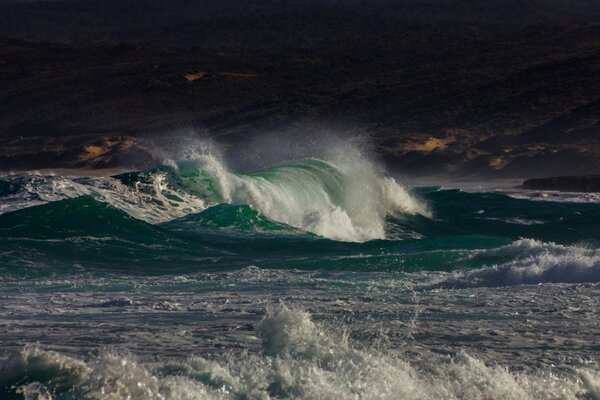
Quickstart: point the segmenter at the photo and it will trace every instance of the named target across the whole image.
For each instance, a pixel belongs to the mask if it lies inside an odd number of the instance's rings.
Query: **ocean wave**
[[[529,190],[505,190],[504,193],[516,199],[524,199],[540,201],[559,202],[582,203],[600,203],[600,193],[588,192],[573,192],[551,191]]]
[[[484,260],[496,257],[509,260],[498,264],[467,272],[456,272],[443,283],[444,286],[503,286],[527,284],[554,283],[589,283],[600,282],[600,249],[577,246],[568,246],[531,239],[521,239],[500,248],[478,251],[469,257],[474,260]]]
[[[406,213],[429,215],[428,208],[393,178],[380,174],[370,162],[359,155],[343,163],[313,159],[284,164],[264,170],[245,174],[231,172],[219,158],[209,153],[189,160],[177,162],[153,171],[123,174],[112,177],[90,178],[74,178],[51,176],[37,176],[3,177],[0,194],[1,212],[8,212],[31,206],[75,197],[88,196],[116,207],[134,217],[154,224],[173,220],[221,204],[248,205],[271,220],[335,240],[358,242],[386,238],[385,217]]]
[[[0,214],[58,201],[86,196],[92,197],[96,200],[107,203],[138,219],[151,223],[158,223],[171,220],[192,213],[204,210],[207,206],[204,200],[172,187],[167,183],[168,175],[166,171],[157,170],[143,173],[137,173],[135,181],[127,181],[122,177],[74,177],[52,176],[25,175],[14,177],[0,177],[0,186],[5,187],[0,193]]]
[[[385,216],[405,213],[429,215],[427,209],[392,178],[379,176],[368,165],[337,166],[317,160],[312,160],[304,164],[279,167],[262,173],[235,177],[227,192],[230,202],[250,204],[272,219],[331,239],[360,242],[368,240],[385,238]]]
[[[432,354],[419,361],[410,361],[405,354],[388,349],[385,353],[373,347],[355,345],[343,333],[314,322],[308,313],[302,310],[281,306],[271,309],[255,329],[262,343],[262,353],[223,353],[211,358],[192,356],[182,361],[165,361],[148,364],[140,362],[133,356],[104,352],[88,361],[31,346],[27,346],[0,362],[0,394],[2,398],[49,399],[123,399],[138,400],[237,399],[244,398],[267,399],[275,398],[314,399],[454,399],[458,398],[481,399],[567,399],[598,398],[600,394],[600,373],[593,367],[542,367],[525,372],[510,371],[498,365],[490,365],[462,351],[452,357]]]

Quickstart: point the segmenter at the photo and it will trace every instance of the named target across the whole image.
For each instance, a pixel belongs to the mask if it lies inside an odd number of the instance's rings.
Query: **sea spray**
[[[504,262],[467,272],[456,272],[446,280],[445,285],[458,286],[499,286],[550,283],[589,283],[600,282],[600,250],[581,246],[566,246],[529,239],[520,239],[508,245],[493,249],[477,251],[470,255],[470,259],[486,261],[493,259],[504,259]]]
[[[448,357],[432,354],[417,363],[410,362],[404,354],[390,350],[383,353],[367,345],[360,346],[339,338],[336,331],[314,322],[306,311],[280,306],[272,308],[257,326],[257,332],[263,344],[262,352],[255,354],[225,352],[211,359],[192,355],[187,360],[148,364],[142,363],[132,356],[105,352],[87,362],[71,357],[29,346],[2,362],[0,369],[2,398],[10,398],[45,399],[129,399],[133,400],[164,399],[178,400],[199,399],[279,398],[284,399],[424,399],[436,398],[443,399],[564,399],[595,398],[600,394],[600,373],[591,368],[550,368],[529,372],[512,372],[500,366],[490,365],[464,352]]]
[[[378,174],[368,160],[359,158],[340,166],[317,158],[288,163],[252,173],[236,173],[229,171],[218,157],[209,152],[153,171],[123,174],[114,177],[80,178],[22,176],[11,180],[11,191],[3,196],[4,210],[9,211],[41,203],[86,195],[110,204],[137,218],[152,223],[163,222],[202,211],[208,207],[223,203],[249,205],[272,220],[335,240],[359,242],[386,238],[385,217],[406,213],[429,215],[428,208],[392,178]]]

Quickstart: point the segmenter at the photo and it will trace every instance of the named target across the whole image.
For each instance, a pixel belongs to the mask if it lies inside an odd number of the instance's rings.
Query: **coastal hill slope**
[[[181,2],[177,7],[165,0],[126,3],[87,1],[5,2],[0,4],[0,171],[37,168],[140,167],[154,162],[145,143],[150,138],[170,136],[182,130],[193,130],[212,137],[234,154],[256,135],[290,132],[295,135],[316,127],[369,136],[375,150],[391,169],[414,175],[447,174],[458,176],[533,177],[600,173],[600,30],[598,1],[494,1],[485,3],[468,1],[385,1],[375,5],[360,1],[298,2]]]

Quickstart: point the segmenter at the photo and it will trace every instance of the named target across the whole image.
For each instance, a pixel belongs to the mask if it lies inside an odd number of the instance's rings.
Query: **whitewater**
[[[201,211],[218,204],[237,204],[250,206],[268,218],[331,239],[357,242],[385,238],[384,220],[386,216],[407,213],[429,215],[429,211],[393,178],[378,175],[369,162],[359,158],[340,166],[316,158],[282,165],[255,173],[241,174],[231,173],[212,153],[192,160],[180,161],[153,171],[98,178],[73,178],[50,176],[24,176],[2,182],[6,194],[0,207],[0,213],[63,199],[89,196],[118,208],[136,218],[151,223],[163,222]]]
[[[218,152],[211,149],[165,158],[156,168],[107,176],[70,176],[30,172],[0,176],[0,399],[596,399],[600,398],[600,320],[597,315],[600,300],[600,203],[593,201],[516,190],[466,191],[438,186],[408,188],[357,149],[347,147],[341,151],[277,160],[264,167],[238,172]]]

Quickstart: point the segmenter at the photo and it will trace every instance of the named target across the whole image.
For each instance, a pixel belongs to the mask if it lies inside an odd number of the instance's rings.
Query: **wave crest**
[[[339,165],[315,159],[311,159],[296,163],[290,163],[258,172],[246,174],[237,174],[227,171],[223,164],[211,156],[204,156],[198,165],[180,164],[179,173],[186,187],[200,192],[201,186],[209,184],[216,188],[221,201],[228,203],[250,205],[270,219],[335,240],[360,242],[385,238],[385,216],[406,213],[430,215],[425,206],[392,178],[379,175],[370,163],[364,160],[356,160],[348,165]]]
[[[359,157],[339,165],[321,160],[311,159],[286,164],[253,173],[236,173],[229,171],[219,158],[209,153],[153,171],[123,174],[112,177],[82,178],[24,176],[2,182],[7,189],[0,192],[4,212],[39,204],[86,195],[110,204],[141,220],[152,223],[161,223],[202,211],[209,207],[222,203],[248,205],[272,220],[335,240],[358,242],[385,238],[385,216],[406,213],[429,215],[427,208],[392,178],[379,174],[368,160]]]
[[[600,282],[600,250],[576,246],[568,246],[531,239],[521,239],[500,248],[481,251],[471,256],[472,259],[484,259],[496,257],[508,257],[513,259],[502,263],[477,270],[466,272],[457,272],[445,282],[443,286],[509,286],[525,284],[556,283],[587,283]]]

